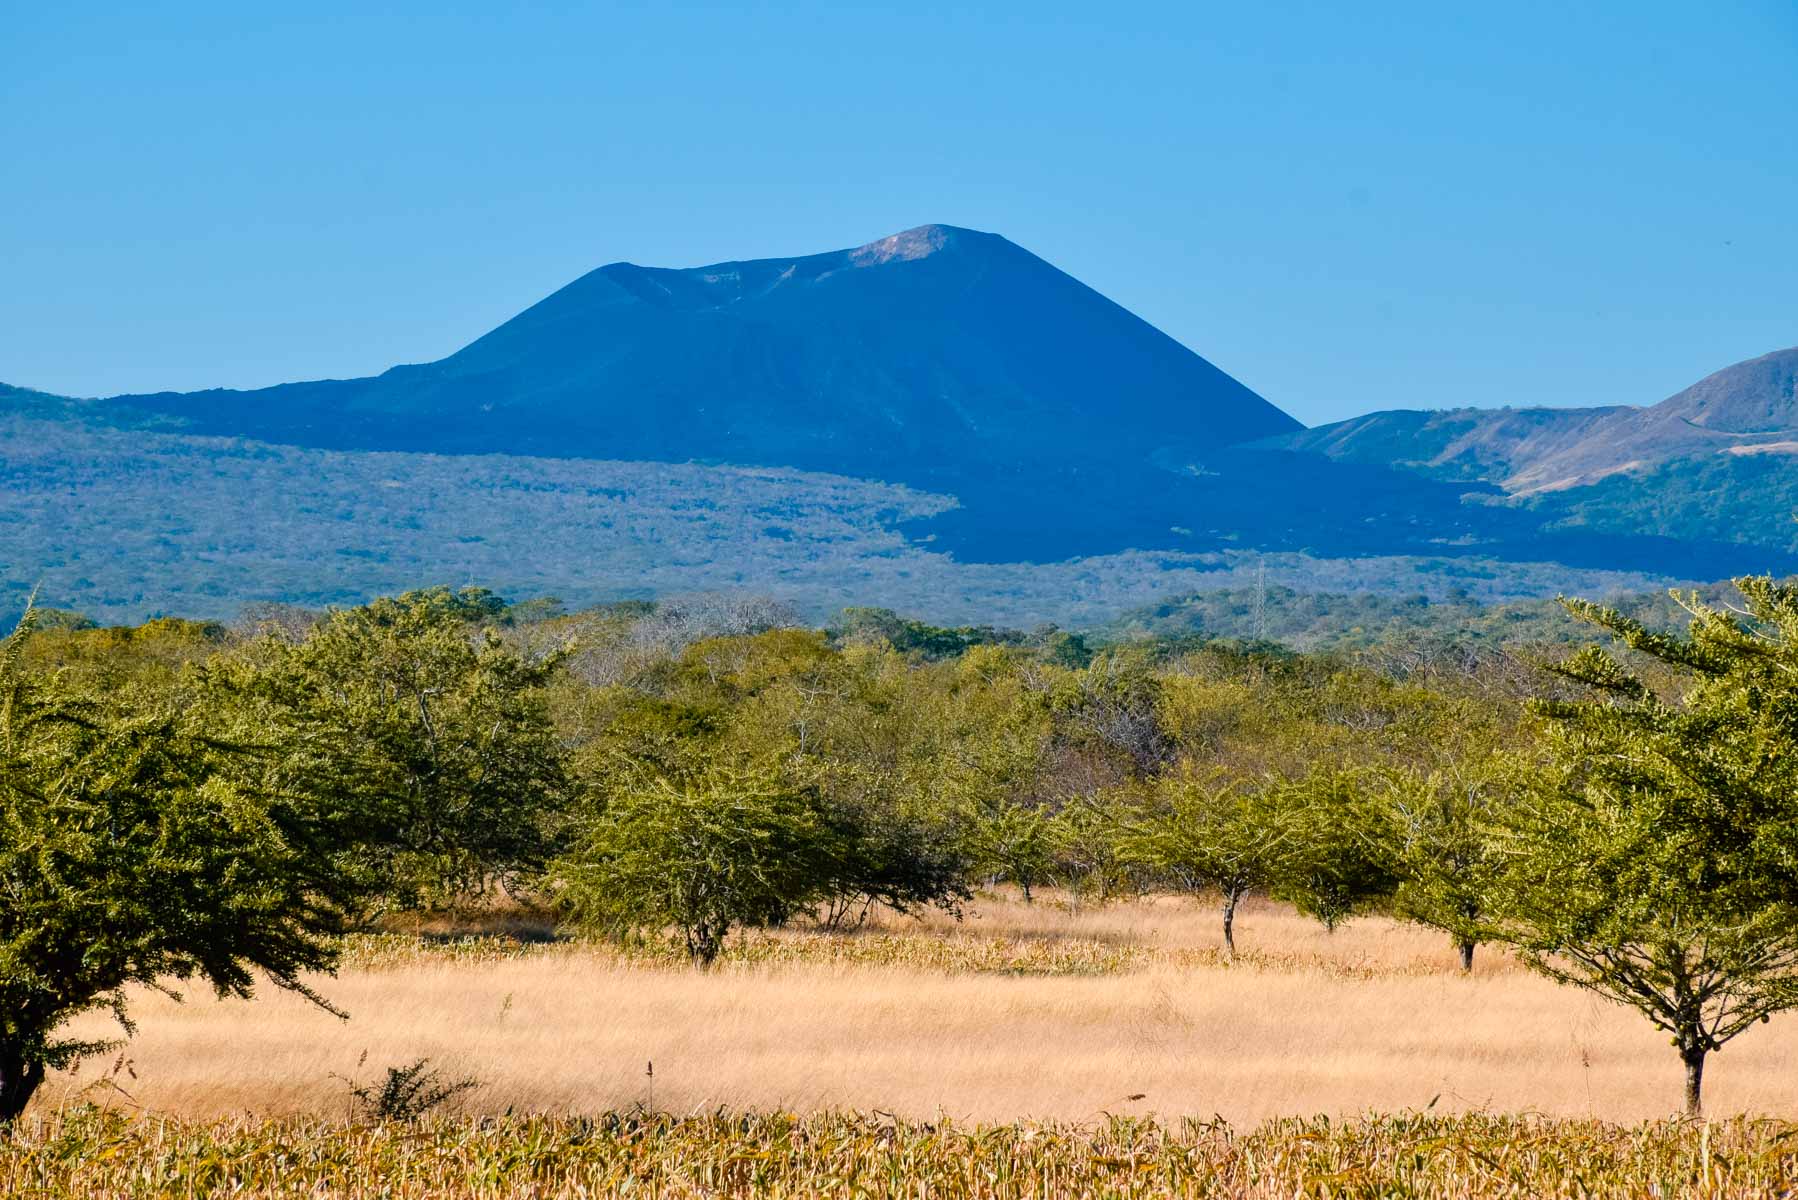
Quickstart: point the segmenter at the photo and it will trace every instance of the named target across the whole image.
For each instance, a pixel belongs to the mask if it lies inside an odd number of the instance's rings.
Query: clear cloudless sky
[[[1309,424],[1383,407],[1653,402],[1727,363],[1798,343],[1798,5],[1791,0],[1421,3],[636,4],[34,3],[9,0],[0,19],[0,380],[78,396],[352,376],[443,356],[588,269],[621,259],[669,267],[842,248],[928,221],[1001,232],[1151,321]]]

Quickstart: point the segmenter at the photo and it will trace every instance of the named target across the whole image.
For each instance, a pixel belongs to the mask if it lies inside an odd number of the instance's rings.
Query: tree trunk
[[[1463,941],[1458,943],[1458,948],[1462,972],[1471,972],[1473,965],[1476,943],[1471,941]]]
[[[1223,934],[1228,960],[1235,961],[1236,949],[1233,932],[1234,915],[1239,899],[1237,894],[1226,891],[1222,910],[1223,918]]]
[[[1686,1114],[1691,1117],[1699,1117],[1702,1113],[1702,1081],[1707,1050],[1701,1045],[1689,1043],[1681,1049],[1681,1056],[1685,1069],[1684,1101]]]
[[[702,922],[687,931],[686,938],[690,958],[702,968],[710,968],[721,951],[724,937],[728,931],[728,926],[721,923],[716,926],[708,922]]]
[[[21,1114],[44,1078],[44,1065],[40,1062],[27,1060],[21,1049],[14,1044],[0,1043],[0,1124],[10,1123]]]

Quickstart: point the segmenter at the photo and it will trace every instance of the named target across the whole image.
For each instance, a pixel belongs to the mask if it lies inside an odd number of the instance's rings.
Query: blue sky
[[[242,4],[10,6],[0,51],[0,380],[80,395],[358,375],[445,354],[589,268],[620,259],[669,266],[839,248],[932,220],[1000,232],[1110,295],[1309,423],[1382,407],[1652,402],[1727,363],[1798,342],[1798,6],[1788,1],[1694,4],[1172,4],[294,5],[273,16]]]

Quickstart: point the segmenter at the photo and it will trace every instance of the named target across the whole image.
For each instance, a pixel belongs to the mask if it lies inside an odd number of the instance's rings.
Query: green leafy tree
[[[1346,919],[1374,908],[1391,897],[1399,885],[1394,832],[1387,812],[1369,796],[1361,772],[1318,766],[1303,776],[1276,783],[1269,792],[1288,840],[1277,868],[1272,894],[1293,904],[1301,913],[1321,921],[1331,933]]]
[[[1496,857],[1491,826],[1502,814],[1504,792],[1498,771],[1488,766],[1428,773],[1398,772],[1387,777],[1383,790],[1396,833],[1398,885],[1393,904],[1399,915],[1446,932],[1453,940],[1464,971],[1471,971],[1477,946],[1488,939]]]
[[[1071,800],[1053,818],[1051,833],[1056,872],[1077,897],[1105,903],[1128,886],[1135,868],[1125,845],[1126,824],[1123,799],[1117,793],[1104,792]]]
[[[298,642],[272,636],[259,639],[242,652],[207,665],[221,723],[280,748],[271,760],[270,785],[338,795],[349,864],[381,893],[384,908],[399,909],[456,905],[541,868],[554,845],[553,822],[568,793],[563,751],[548,710],[545,692],[560,662],[559,654],[530,660],[506,644],[492,624],[504,604],[483,589],[437,588],[331,613]]]
[[[854,764],[817,763],[813,775],[831,781],[822,791],[822,802],[841,839],[825,888],[822,922],[831,929],[860,923],[876,905],[906,916],[932,906],[959,917],[962,903],[972,896],[966,883],[969,867],[965,844],[945,813],[933,813],[900,788],[890,788],[885,780],[874,781],[856,792],[845,792],[843,778],[855,774]]]
[[[1561,674],[1588,689],[1587,698],[1541,702],[1553,764],[1506,814],[1496,930],[1531,965],[1550,976],[1635,1008],[1669,1036],[1684,1066],[1686,1110],[1700,1112],[1706,1057],[1751,1027],[1798,1003],[1798,680],[1798,590],[1760,577],[1736,581],[1745,605],[1738,613],[1689,600],[1692,617],[1686,636],[1654,633],[1615,611],[1578,601],[1569,610],[1614,636],[1632,655],[1590,647],[1561,665]],[[1662,694],[1651,687],[1640,664],[1668,671],[1674,686]]]
[[[941,674],[885,646],[854,642],[846,651],[807,631],[775,630],[753,635],[709,639],[685,650],[675,670],[659,680],[666,696],[614,697],[599,716],[604,725],[578,758],[580,773],[596,794],[605,794],[618,782],[635,786],[646,773],[676,782],[694,777],[713,763],[765,759],[799,784],[816,790],[826,811],[847,840],[821,905],[821,920],[832,929],[859,922],[877,905],[905,914],[930,905],[954,912],[968,895],[965,845],[933,786],[942,769],[918,743],[933,724],[918,680]]]
[[[263,793],[247,781],[249,752],[211,739],[183,707],[169,702],[128,704],[115,695],[74,688],[65,677],[22,670],[20,656],[28,625],[21,625],[0,648],[0,949],[0,1121],[17,1117],[49,1071],[105,1045],[57,1038],[69,1019],[96,1009],[110,1009],[129,1033],[125,990],[132,985],[166,988],[173,981],[201,979],[222,995],[249,996],[258,973],[277,986],[325,1004],[302,980],[304,972],[331,968],[351,893],[316,825],[312,797]]]
[[[1162,722],[1162,686],[1146,655],[1133,650],[1114,650],[1098,656],[1081,669],[1057,672],[1049,688],[1051,708],[1062,740],[1069,746],[1112,763],[1121,779],[1151,776],[1171,764],[1176,749]]]
[[[835,634],[843,641],[882,640],[902,654],[915,655],[928,660],[937,660],[959,656],[972,646],[994,644],[1021,644],[1025,639],[1021,633],[989,627],[942,628],[902,617],[891,610],[882,608],[848,607],[841,612]]]
[[[1052,880],[1056,861],[1053,819],[1062,802],[1051,791],[1048,762],[1054,737],[1046,699],[1025,675],[1019,655],[993,646],[976,646],[961,657],[947,683],[947,695],[932,708],[939,732],[925,736],[922,750],[936,760],[929,783],[963,829],[965,854],[975,870],[989,879],[1012,882],[1031,903],[1036,889]]]
[[[716,764],[685,780],[649,776],[606,797],[603,806],[553,872],[560,900],[573,923],[625,940],[653,937],[670,928],[678,931],[691,958],[704,966],[714,962],[733,928],[777,924],[825,899],[839,873],[851,839],[826,810],[815,787],[798,785],[775,766]]]
[[[1127,860],[1193,894],[1217,893],[1222,899],[1223,936],[1228,955],[1235,957],[1234,923],[1239,903],[1253,891],[1270,886],[1279,878],[1288,850],[1288,834],[1279,810],[1263,793],[1226,780],[1183,775],[1158,781],[1145,808],[1132,819],[1122,842]]]
[[[971,810],[966,817],[970,826],[967,836],[970,858],[991,877],[1008,881],[1019,888],[1026,903],[1033,903],[1035,890],[1052,880],[1055,863],[1055,829],[1051,812],[1041,806],[1007,798]]]

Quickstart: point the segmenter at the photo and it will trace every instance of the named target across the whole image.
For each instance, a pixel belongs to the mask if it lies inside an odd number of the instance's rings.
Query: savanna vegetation
[[[54,1163],[105,1148],[127,1162],[159,1154],[210,1187],[271,1177],[244,1157],[291,1145],[307,1126],[117,1124],[72,1100],[98,1082],[129,1097],[132,1044],[109,1036],[188,983],[247,997],[262,980],[333,1026],[396,956],[451,989],[458,948],[550,939],[519,959],[478,949],[479,970],[574,970],[574,953],[593,993],[622,986],[665,997],[664,1013],[774,987],[791,966],[823,989],[871,963],[892,993],[951,1023],[982,1001],[931,980],[1154,980],[1189,987],[1193,973],[1281,1004],[1255,972],[1307,972],[1294,998],[1322,980],[1412,978],[1414,969],[1344,947],[1366,927],[1440,946],[1445,980],[1542,980],[1509,1010],[1528,1032],[1553,981],[1607,1000],[1667,1041],[1698,1114],[1715,1053],[1798,1003],[1798,589],[1745,579],[1729,606],[1690,596],[1684,628],[1574,603],[1567,611],[1590,631],[1585,648],[1422,639],[1294,653],[1270,641],[1224,641],[1189,632],[1103,636],[989,627],[932,627],[882,610],[846,610],[827,629],[804,628],[773,603],[722,597],[569,612],[547,602],[512,605],[481,589],[434,589],[323,612],[255,609],[235,625],[163,619],[135,627],[96,627],[71,613],[34,609],[6,642],[0,663],[0,1114],[17,1136],[0,1155],[0,1177],[84,1193]],[[851,1166],[951,1182],[972,1148],[1000,1135],[1008,1149],[995,1171],[1054,1170],[1064,1192],[1285,1194],[1380,1155],[1378,1180],[1510,1180],[1526,1159],[1547,1192],[1568,1188],[1581,1153],[1612,1195],[1654,1183],[1785,1181],[1784,1134],[1742,1124],[1698,1134],[1487,1117],[1265,1127],[1251,1136],[1212,1125],[1007,1128],[1002,1134],[867,1118],[657,1117],[654,1088],[611,1124],[523,1124],[541,1158],[517,1159],[509,1184],[568,1191],[641,1168],[668,1191],[752,1189]],[[1211,907],[1215,952],[1043,928],[1149,904]],[[475,1081],[435,1075],[420,1055],[344,1093],[414,1120]],[[448,1188],[456,1146],[507,1136],[507,1126],[434,1126],[415,1165]],[[1272,912],[1312,923],[1317,941],[1303,961],[1263,940]],[[1000,895],[1022,931],[984,944],[958,932]],[[388,1161],[382,1134],[341,1143],[306,1171]],[[630,1159],[648,1128],[692,1158]],[[1443,1001],[1381,992],[1431,1029],[1421,1007]],[[980,1194],[1015,1194],[992,1180],[957,1185]]]
[[[0,386],[0,614],[14,615],[35,586],[46,603],[77,609],[107,623],[137,622],[158,614],[230,620],[247,601],[350,606],[430,580],[500,581],[518,595],[561,595],[573,606],[728,589],[776,596],[798,607],[809,623],[869,596],[940,622],[1094,625],[1178,591],[1241,589],[1261,579],[1314,592],[1377,592],[1445,599],[1457,587],[1486,602],[1568,593],[1600,596],[1648,590],[1672,581],[1656,574],[1454,555],[1353,557],[1236,549],[1201,540],[1188,550],[1118,552],[1067,561],[991,561],[942,553],[932,534],[956,499],[895,484],[790,469],[494,455],[340,451],[184,434],[166,427],[112,428],[88,405]],[[1298,642],[1302,628],[1262,621],[1260,635]],[[1219,626],[1208,633],[1255,635]]]

